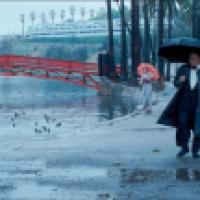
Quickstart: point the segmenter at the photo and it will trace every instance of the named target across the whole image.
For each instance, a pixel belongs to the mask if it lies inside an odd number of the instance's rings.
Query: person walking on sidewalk
[[[200,99],[198,98],[200,93],[200,54],[195,52],[191,52],[188,60],[188,64],[182,65],[178,70],[175,77],[174,81],[174,85],[178,90],[175,96],[165,110],[161,116],[158,121],[159,124],[172,125],[177,127],[176,136],[176,140],[177,146],[181,146],[181,150],[178,152],[177,157],[182,157],[189,153],[189,140],[191,136],[191,131],[193,131],[194,135],[193,139],[192,150],[193,157],[195,158],[199,157],[198,153],[200,145]]]
[[[140,81],[141,86],[142,84],[142,94],[141,98],[143,109],[145,112],[146,113],[151,113],[152,111],[152,84],[153,80],[152,79],[153,77],[151,73],[150,73],[146,70],[141,76]]]

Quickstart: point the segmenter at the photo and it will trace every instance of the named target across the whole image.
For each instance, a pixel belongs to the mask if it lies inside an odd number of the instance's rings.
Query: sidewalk
[[[152,115],[146,115],[142,113],[134,113],[124,117],[116,119],[112,121],[97,124],[93,127],[83,127],[75,133],[66,133],[64,126],[59,129],[59,133],[54,135],[37,136],[29,134],[28,130],[21,132],[17,129],[13,132],[8,134],[4,133],[5,129],[1,127],[0,171],[0,199],[40,199],[85,200],[100,200],[104,199],[121,200],[148,200],[152,199],[161,200],[191,200],[199,199],[200,191],[199,185],[200,177],[200,161],[192,158],[191,155],[182,159],[176,159],[177,149],[175,145],[175,130],[167,127],[156,125],[156,120],[169,100],[163,98],[158,105],[154,106]]]

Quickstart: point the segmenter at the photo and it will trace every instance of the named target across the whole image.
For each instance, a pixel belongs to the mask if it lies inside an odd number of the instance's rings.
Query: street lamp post
[[[21,13],[20,20],[22,24],[22,35],[24,38],[25,34],[25,16],[26,15],[22,14]]]

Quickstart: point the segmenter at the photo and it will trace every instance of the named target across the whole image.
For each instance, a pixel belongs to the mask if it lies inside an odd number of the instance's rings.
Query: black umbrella
[[[200,40],[192,38],[179,38],[177,39],[171,39],[167,41],[163,44],[159,50],[159,51],[158,55],[166,59],[171,62],[180,62],[187,63],[189,58],[190,53],[194,52],[200,54]]]

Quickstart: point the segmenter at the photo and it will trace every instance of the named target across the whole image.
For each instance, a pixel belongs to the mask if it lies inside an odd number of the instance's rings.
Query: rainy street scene
[[[77,0],[47,1],[11,1],[0,1],[0,200],[200,200],[200,194],[200,8],[200,0],[101,0],[95,1],[89,0],[81,1]]]

